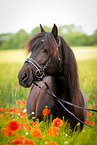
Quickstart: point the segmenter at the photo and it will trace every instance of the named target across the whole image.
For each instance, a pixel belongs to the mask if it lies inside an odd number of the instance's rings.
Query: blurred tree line
[[[81,27],[82,26],[76,26],[72,24],[70,25],[65,25],[61,26],[58,28],[59,32],[59,35],[63,37],[70,46],[97,46],[97,28],[92,35],[88,35],[84,33]],[[38,26],[34,28],[30,34],[29,34],[23,29],[19,30],[18,32],[14,34],[10,33],[6,34],[0,34],[0,49],[4,50],[7,49],[23,49],[25,47],[26,43],[31,37],[37,33],[41,32],[40,31],[40,27]],[[44,29],[49,32],[50,30],[51,32],[51,28],[47,26],[44,26]]]

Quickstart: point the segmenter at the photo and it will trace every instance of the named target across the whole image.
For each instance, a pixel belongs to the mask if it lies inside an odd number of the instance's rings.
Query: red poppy
[[[97,106],[97,102],[95,105]]]
[[[85,123],[87,124],[89,121],[87,118]]]
[[[15,91],[17,88],[18,90],[18,86],[14,86]]]
[[[27,128],[27,123],[21,123],[21,129],[22,129],[26,130]]]
[[[46,109],[45,108],[42,112],[43,115],[48,115],[50,112],[50,110]]]
[[[2,128],[1,131],[4,135],[12,136],[13,132],[7,128]]]
[[[26,105],[26,101],[24,99],[23,101],[22,99],[21,104]]]
[[[3,118],[4,118],[4,114],[0,114],[0,117]]]
[[[92,115],[92,113],[88,112],[87,115],[89,117],[93,116]]]
[[[26,139],[23,140],[23,145],[36,145],[36,142],[35,144],[34,140],[26,138]]]
[[[86,97],[87,101],[89,100],[89,97]]]
[[[8,112],[2,107],[0,107],[0,111],[3,112]]]
[[[63,121],[59,118],[57,118],[53,120],[52,125],[61,127],[62,125],[63,127]]]
[[[35,137],[42,137],[42,133],[40,129],[41,128],[36,128],[32,130],[31,135],[33,135]]]
[[[15,112],[16,110],[16,108],[11,108],[7,111],[11,112]]]
[[[19,139],[14,139],[16,140],[11,141],[11,144],[21,144],[23,142]]]
[[[92,105],[92,108],[95,108],[95,105]]]
[[[17,104],[21,104],[21,100],[17,100],[16,104],[17,102]]]
[[[20,139],[22,142],[26,137],[20,134],[17,135],[18,139]]]
[[[93,93],[93,97],[96,97],[95,93],[94,95]]]
[[[19,122],[15,120],[12,120],[7,123],[7,128],[12,131],[16,131],[20,129],[20,122]]]
[[[28,129],[29,131],[33,129],[32,128],[29,124]]]
[[[58,145],[55,141],[51,141],[51,142],[46,141],[45,143],[49,145]]]
[[[91,122],[90,120],[89,125],[95,125],[95,124],[92,120]]]
[[[38,122],[31,121],[30,124],[34,126],[35,128],[38,124]]]
[[[48,129],[47,134],[49,136],[53,135],[51,136],[56,136],[57,137],[59,133],[58,132],[60,129],[58,127],[55,127]]]

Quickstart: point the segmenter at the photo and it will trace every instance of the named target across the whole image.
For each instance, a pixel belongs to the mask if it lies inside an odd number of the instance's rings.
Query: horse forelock
[[[33,38],[29,40],[26,47],[28,51],[28,53],[33,51],[38,48],[36,47],[39,47],[39,43],[40,44],[43,39],[44,43],[44,46],[47,48],[49,52],[55,50],[56,47],[57,49],[57,44],[55,39],[52,33],[48,32],[41,32],[43,33],[39,33],[32,37]],[[42,46],[43,45],[40,46],[41,48]]]

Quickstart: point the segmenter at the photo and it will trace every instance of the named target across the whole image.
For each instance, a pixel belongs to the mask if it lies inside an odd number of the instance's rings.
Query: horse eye
[[[46,49],[44,49],[44,52],[48,52],[48,50]]]

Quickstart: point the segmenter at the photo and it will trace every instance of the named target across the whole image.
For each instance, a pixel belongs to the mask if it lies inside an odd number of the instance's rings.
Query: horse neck
[[[62,76],[59,77],[53,77],[51,78],[51,82],[52,90],[56,96],[63,99],[67,101],[70,101],[71,103],[71,98],[67,96],[69,96],[69,91],[67,86],[66,85],[65,78]]]

